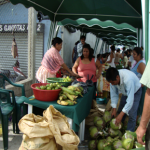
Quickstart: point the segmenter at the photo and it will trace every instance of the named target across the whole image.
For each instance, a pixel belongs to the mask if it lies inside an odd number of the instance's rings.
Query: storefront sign
[[[0,33],[3,32],[13,32],[11,31],[18,32],[28,32],[28,24],[0,24]],[[38,22],[37,27],[37,32],[44,32],[44,24],[39,24]]]

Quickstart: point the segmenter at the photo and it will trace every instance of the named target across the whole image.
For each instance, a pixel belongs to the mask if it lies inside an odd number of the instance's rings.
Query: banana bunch
[[[78,88],[71,86],[67,87],[69,88],[63,87],[61,87],[62,90],[59,94],[59,100],[57,100],[57,103],[61,105],[66,105],[64,106],[69,105],[71,105],[69,106],[74,105],[78,103],[76,101],[78,96],[82,96],[83,87],[82,89],[82,86],[80,90],[80,88]]]

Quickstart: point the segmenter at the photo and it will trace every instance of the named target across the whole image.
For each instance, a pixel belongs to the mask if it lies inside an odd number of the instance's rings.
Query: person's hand
[[[121,114],[119,114],[116,118],[116,122],[115,123],[117,126],[121,123],[122,119],[123,118]]]
[[[146,132],[146,128],[144,128],[141,126],[139,126],[136,131],[138,143],[139,143],[143,145],[145,145],[145,144],[142,140],[143,137]]]
[[[113,108],[111,115],[112,117],[116,117],[116,108]]]
[[[71,71],[70,75],[76,78],[83,78],[77,74],[76,74],[72,72]]]
[[[100,74],[97,74],[96,77],[96,79],[99,79],[100,78]]]

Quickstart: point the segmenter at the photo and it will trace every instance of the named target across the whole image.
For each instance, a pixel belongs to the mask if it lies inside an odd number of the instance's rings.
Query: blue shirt
[[[134,100],[134,94],[138,91],[141,86],[141,85],[137,76],[132,72],[126,69],[122,69],[120,70],[119,71],[120,81],[120,85],[114,85],[110,84],[111,103],[111,106],[114,108],[118,107],[117,106],[118,101],[119,97],[119,93],[121,93],[126,96],[127,96],[127,98],[126,102],[127,102],[124,107],[122,111],[128,115],[129,112],[132,107]]]

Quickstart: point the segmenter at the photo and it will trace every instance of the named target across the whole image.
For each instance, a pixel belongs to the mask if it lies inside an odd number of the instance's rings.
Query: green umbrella
[[[37,11],[41,11],[44,15],[48,15],[51,21],[61,21],[64,19],[69,18],[75,20],[79,18],[86,18],[84,19],[89,20],[95,18],[96,18],[102,21],[110,20],[118,24],[123,23],[127,23],[131,25],[136,28],[142,28],[142,21],[141,4],[141,0],[90,0],[42,0],[9,0],[14,4],[22,3],[25,7],[29,8],[30,7],[34,7]]]

